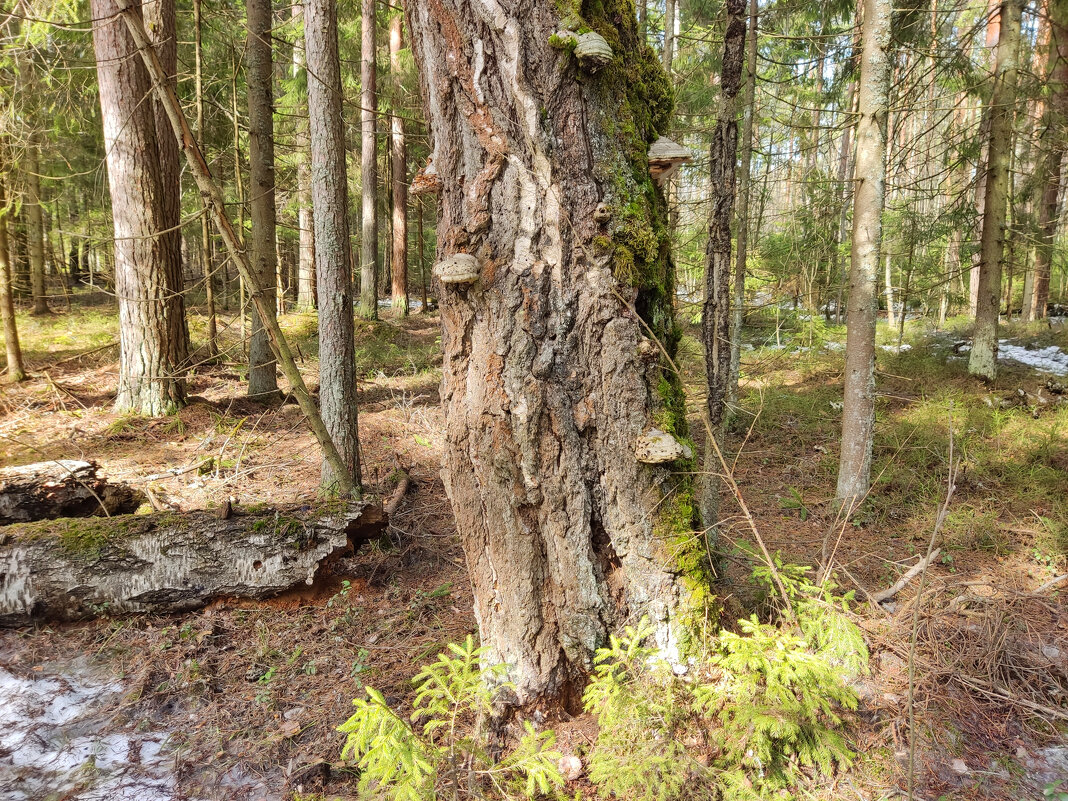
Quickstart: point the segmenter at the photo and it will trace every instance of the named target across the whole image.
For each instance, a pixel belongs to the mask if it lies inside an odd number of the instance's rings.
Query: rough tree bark
[[[314,231],[311,192],[311,177],[309,160],[308,121],[302,116],[307,114],[306,91],[302,95],[302,103],[294,112],[297,127],[294,139],[297,163],[297,187],[299,242],[297,288],[297,310],[310,311],[316,307]],[[300,42],[294,42],[292,61],[292,77],[305,84],[307,79],[304,50]],[[302,21],[303,9],[301,4],[293,4],[291,13],[294,19]]]
[[[47,291],[45,270],[44,225],[41,196],[39,154],[40,146],[40,134],[32,130],[24,153],[25,199],[31,286],[34,315],[45,315],[50,314],[47,298]]]
[[[656,55],[639,37],[632,0],[609,0],[562,20],[554,0],[528,0],[515,4],[438,0],[407,4],[409,30],[433,140],[433,163],[440,179],[437,265],[445,355],[442,394],[446,415],[444,479],[467,557],[482,643],[490,648],[489,662],[506,662],[519,704],[555,697],[575,703],[594,650],[619,623],[647,616],[656,628],[656,641],[669,658],[680,658],[692,616],[704,613],[709,568],[697,518],[681,388],[646,333],[651,330],[672,353],[679,335],[671,312],[674,280],[667,251],[667,206],[648,172],[647,147],[668,125],[672,105],[670,85]],[[614,54],[610,64],[578,59],[557,32],[587,28],[604,38]]]
[[[156,134],[160,182],[161,226],[158,230],[160,261],[166,292],[170,295],[174,313],[169,322],[173,340],[169,345],[176,369],[184,370],[188,363],[190,351],[188,328],[185,309],[183,267],[181,241],[181,177],[179,148],[174,138],[167,135],[169,124],[165,110],[157,97],[153,96],[151,101]],[[176,0],[144,0],[143,11],[146,25],[171,88],[176,90],[178,67],[176,24]]]
[[[882,232],[881,218],[884,204],[886,133],[890,76],[890,33],[892,8],[889,0],[863,0],[861,71],[859,84],[856,138],[854,211],[847,311],[847,337],[843,407],[843,430],[836,498],[847,510],[869,490],[873,439],[875,388],[874,365],[878,272]]]
[[[710,175],[709,194],[712,208],[705,266],[705,298],[702,317],[702,334],[705,356],[708,419],[712,435],[722,442],[722,430],[731,375],[731,317],[730,313],[732,232],[734,215],[738,137],[737,102],[746,55],[746,0],[726,0],[727,21],[725,30],[717,117],[710,144]],[[707,443],[705,451],[704,488],[702,492],[702,513],[706,526],[718,522],[719,466],[712,443]]]
[[[409,311],[408,292],[407,202],[407,155],[403,117],[395,113],[391,115],[391,134],[392,156],[392,254],[391,264],[392,290],[392,313],[397,316],[407,316]],[[402,97],[400,54],[402,47],[402,14],[397,14],[391,19],[389,37],[389,49],[395,111]]]
[[[265,598],[303,583],[310,584],[323,560],[382,534],[386,520],[381,508],[355,503],[317,509],[269,509],[234,514],[224,519],[213,511],[64,519],[8,526],[0,530],[0,625],[21,625],[38,620],[55,619],[72,620],[98,615],[138,612],[164,613],[198,608],[219,597]]]
[[[319,307],[320,379],[320,405],[324,423],[353,481],[359,486],[360,478],[351,272],[351,245],[348,220],[348,194],[345,165],[345,146],[341,102],[341,86],[338,53],[336,6],[333,0],[305,0],[305,44],[308,74],[308,103],[310,119],[311,172],[315,233],[316,267]],[[321,479],[323,488],[331,489],[339,482],[333,467],[324,460]]]
[[[22,381],[27,377],[19,342],[13,296],[11,263],[7,227],[8,209],[4,183],[5,174],[0,168],[0,316],[2,320],[7,361],[6,374],[8,380],[14,382]],[[0,151],[0,160],[6,154]],[[0,148],[4,148],[4,143],[0,141]]]
[[[172,412],[184,403],[184,381],[178,371],[186,358],[186,334],[183,303],[167,271],[163,239],[157,235],[166,227],[158,157],[158,146],[152,104],[143,102],[152,85],[124,23],[118,16],[117,0],[92,0],[93,34],[115,234],[115,286],[119,301],[120,367],[116,409],[154,416]],[[131,4],[135,14],[140,14],[139,4]]]
[[[1010,166],[1016,96],[1017,63],[1022,7],[1022,0],[1004,0],[999,13],[1000,32],[990,105],[990,131],[983,222],[980,244],[980,264],[977,305],[969,363],[969,372],[986,380],[993,380],[996,375],[1002,268],[1006,234],[1006,217],[1009,195]]]
[[[273,103],[272,44],[272,0],[248,0],[246,7],[248,33],[246,42],[248,106],[249,110],[249,166],[251,223],[250,262],[266,304],[274,312],[276,304],[277,265]],[[250,310],[251,327],[249,345],[249,374],[248,393],[250,397],[267,398],[278,393],[276,365],[265,326],[256,307]]]
[[[97,474],[97,465],[92,462],[58,460],[0,469],[0,526],[14,523],[66,517],[106,516],[134,512],[144,499],[143,494],[123,483],[111,483]]]
[[[737,405],[740,371],[741,337],[745,299],[745,284],[748,248],[749,210],[750,186],[754,132],[756,71],[757,64],[758,0],[749,0],[749,23],[746,35],[746,81],[744,90],[741,152],[738,165],[738,190],[735,227],[736,251],[733,284],[730,360],[726,402],[728,418],[734,415],[731,410]]]
[[[368,319],[377,319],[378,269],[377,241],[378,231],[376,196],[377,185],[376,130],[377,95],[376,90],[376,31],[375,0],[362,0],[361,29],[361,164],[362,197],[360,315]]]
[[[208,356],[213,357],[218,356],[217,337],[217,323],[215,307],[214,286],[208,216],[204,214],[200,220],[200,238],[199,257],[202,276],[205,287],[205,299],[207,320]],[[205,120],[204,111],[202,27],[202,0],[193,0],[194,30],[196,129],[198,147],[205,153]]]
[[[1053,246],[1061,214],[1060,188],[1063,161],[1068,145],[1066,134],[1068,127],[1068,0],[1048,0],[1050,32],[1049,54],[1047,59],[1050,95],[1045,124],[1042,134],[1042,159],[1039,169],[1039,179],[1044,182],[1038,213],[1038,235],[1032,293],[1029,314],[1030,319],[1045,318],[1047,311],[1051,268],[1053,257]]]

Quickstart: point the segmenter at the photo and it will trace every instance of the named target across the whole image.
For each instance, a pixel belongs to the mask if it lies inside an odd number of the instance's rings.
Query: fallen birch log
[[[267,598],[303,582],[310,584],[324,560],[383,534],[387,518],[380,506],[336,502],[332,505],[286,509],[236,510],[225,519],[214,511],[65,519],[18,524],[0,528],[0,626],[13,626],[39,620],[72,620],[95,616],[139,612],[167,613],[200,607],[219,597]]]
[[[59,518],[132,513],[144,500],[143,494],[123,483],[111,483],[97,473],[97,465],[93,462],[69,460],[56,460],[0,469],[0,525]]]

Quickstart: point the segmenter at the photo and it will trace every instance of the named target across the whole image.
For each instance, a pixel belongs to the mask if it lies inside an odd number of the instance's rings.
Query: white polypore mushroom
[[[581,66],[591,72],[595,72],[612,61],[614,54],[611,48],[603,36],[595,32],[589,32],[577,36],[577,43],[573,51]]]
[[[649,464],[662,464],[685,458],[690,459],[693,453],[690,448],[677,440],[674,436],[659,429],[653,428],[641,435],[637,440],[635,446],[635,455],[638,462]]]
[[[648,155],[650,174],[658,183],[663,183],[684,163],[689,162],[692,158],[692,151],[665,137],[661,136],[649,148]]]
[[[478,261],[473,255],[462,253],[456,253],[435,264],[432,273],[444,285],[467,285],[475,282],[479,277],[479,266]]]

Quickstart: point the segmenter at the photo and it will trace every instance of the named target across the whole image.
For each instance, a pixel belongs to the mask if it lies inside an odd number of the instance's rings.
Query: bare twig
[[[890,588],[874,593],[870,593],[868,597],[877,604],[894,597],[918,575],[937,559],[941,552],[940,547],[930,552],[905,573]]]

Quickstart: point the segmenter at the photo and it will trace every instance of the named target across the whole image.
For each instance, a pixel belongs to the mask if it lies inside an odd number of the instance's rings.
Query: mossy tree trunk
[[[0,527],[0,627],[50,619],[73,620],[98,615],[137,612],[165,613],[202,607],[217,597],[265,598],[303,583],[311,584],[321,563],[335,554],[382,535],[387,520],[380,507],[357,503],[320,508],[240,510],[225,518],[212,511],[49,520]]]
[[[684,441],[687,427],[681,389],[646,333],[651,330],[672,353],[679,337],[672,311],[674,280],[666,238],[667,208],[648,173],[647,148],[670,121],[672,94],[659,59],[640,37],[631,0],[585,4],[563,17],[554,0],[503,4],[442,0],[407,4],[409,30],[432,136],[433,162],[440,178],[437,262],[442,265],[458,253],[473,256],[479,272],[475,283],[439,286],[444,351],[443,402],[446,411],[445,482],[467,557],[482,642],[491,649],[490,661],[505,661],[520,704],[553,698],[574,702],[595,649],[617,625],[646,616],[655,624],[657,643],[669,657],[679,658],[690,622],[707,596],[708,565],[696,525],[690,459],[654,466],[637,462],[635,448],[643,434],[656,427]],[[596,72],[573,55],[577,37],[557,32],[591,30],[606,38],[615,57]]]

